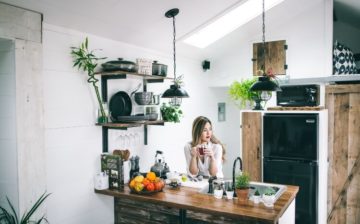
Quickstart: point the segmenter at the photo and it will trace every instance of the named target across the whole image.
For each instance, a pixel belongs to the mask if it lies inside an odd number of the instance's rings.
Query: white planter
[[[264,204],[266,207],[273,207],[275,200],[275,195],[269,195],[271,196],[263,194],[262,197]]]
[[[260,203],[261,196],[259,194],[258,196],[254,195],[253,196],[253,202],[256,204]]]

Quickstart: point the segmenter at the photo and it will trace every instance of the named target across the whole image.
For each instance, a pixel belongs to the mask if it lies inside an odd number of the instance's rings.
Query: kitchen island
[[[196,188],[184,187],[173,189],[167,186],[160,192],[150,195],[140,195],[131,193],[129,188],[125,186],[124,190],[95,190],[96,193],[102,194],[114,197],[115,215],[115,223],[216,223],[245,223],[249,224],[262,223],[294,223],[295,217],[295,198],[298,192],[299,188],[295,186],[287,186],[286,190],[275,203],[273,208],[266,208],[263,203],[255,204],[249,200],[245,202],[240,202],[236,199],[229,200],[225,199],[217,199],[210,195],[200,194]]]

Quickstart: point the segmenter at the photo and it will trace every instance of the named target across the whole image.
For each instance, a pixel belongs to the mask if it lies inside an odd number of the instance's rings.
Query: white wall
[[[5,195],[9,198],[17,212],[19,208],[18,183],[18,169],[16,141],[16,120],[15,113],[16,115],[15,103],[15,88],[16,84],[15,79],[15,45],[13,40],[0,39],[0,102],[1,106],[0,115],[0,175],[0,205],[7,205]]]

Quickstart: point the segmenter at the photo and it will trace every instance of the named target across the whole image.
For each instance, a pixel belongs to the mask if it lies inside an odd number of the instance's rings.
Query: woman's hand
[[[199,145],[196,146],[191,148],[190,153],[192,157],[196,157],[199,156],[198,149],[198,147]]]
[[[204,148],[204,156],[206,156],[210,157],[211,160],[212,158],[213,160],[214,156],[213,150],[212,150],[208,148]]]

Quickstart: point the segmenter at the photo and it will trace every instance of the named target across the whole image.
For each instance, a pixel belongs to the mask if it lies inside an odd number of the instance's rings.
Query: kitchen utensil
[[[132,108],[132,104],[131,100],[129,96],[126,92],[122,91],[120,91],[116,93],[111,97],[109,105],[110,115],[111,120],[116,122],[118,117],[121,116],[128,116],[131,114]]]
[[[159,105],[160,103],[160,95],[153,95],[150,103],[152,105]]]
[[[127,123],[134,122],[139,122],[149,120],[149,116],[147,115],[136,115],[134,116],[119,116],[116,118],[116,122],[123,122]]]
[[[139,90],[142,85],[143,84],[139,83],[135,90],[131,92],[130,97],[134,97],[133,96],[135,93],[136,92]]]
[[[130,61],[126,61],[119,57],[117,61],[110,61],[106,62],[101,65],[102,66],[104,71],[117,71],[117,70],[121,71],[134,72],[137,70],[136,63]]]
[[[167,65],[161,64],[160,64],[156,61],[155,60],[152,64],[152,75],[154,75],[166,77],[167,75]]]
[[[147,116],[150,121],[154,121],[157,120],[158,116],[158,114],[157,113],[154,113],[150,114],[144,115]]]
[[[163,152],[158,150],[157,152],[156,150],[155,160],[155,164],[151,167],[151,171],[156,173],[156,176],[160,177],[165,179],[166,177],[166,173],[170,171],[169,167],[168,166],[165,162],[164,155],[163,157]]]
[[[150,103],[152,99],[153,93],[151,92],[139,92],[135,93],[135,102],[139,105],[146,105],[150,104]]]

